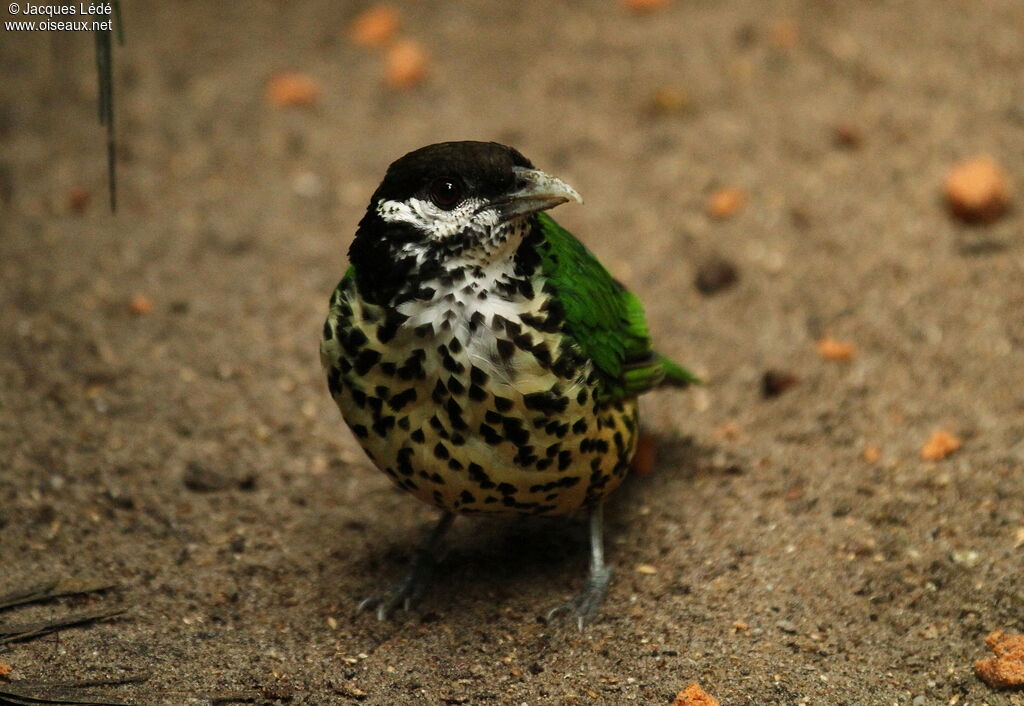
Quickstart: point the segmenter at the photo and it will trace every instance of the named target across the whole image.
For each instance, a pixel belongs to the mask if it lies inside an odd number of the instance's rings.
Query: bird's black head
[[[533,223],[534,213],[580,197],[573,189],[561,181],[537,169],[517,150],[497,143],[464,141],[434,144],[409,153],[392,163],[370,202],[348,253],[362,295],[375,303],[385,303],[406,285],[434,277],[447,270],[470,266],[482,267],[510,256]]]

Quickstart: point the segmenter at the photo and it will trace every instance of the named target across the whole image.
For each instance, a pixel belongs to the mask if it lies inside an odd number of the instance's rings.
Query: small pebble
[[[703,295],[712,295],[732,287],[739,280],[739,274],[735,265],[726,259],[715,257],[704,262],[698,269],[695,280],[695,286]]]
[[[723,187],[712,192],[709,196],[706,203],[706,212],[710,217],[721,220],[732,217],[742,208],[746,201],[746,194],[743,190],[736,187]]]
[[[763,397],[768,398],[773,398],[779,396],[799,383],[799,378],[793,374],[785,371],[777,370],[768,370],[763,374],[762,379],[761,389]]]
[[[427,66],[427,58],[425,53],[418,43],[410,40],[396,42],[389,50],[386,57],[386,80],[389,86],[395,89],[409,89],[422,82],[426,76]]]
[[[952,561],[956,564],[970,568],[975,566],[979,563],[981,558],[978,552],[971,550],[954,551],[951,556]]]
[[[858,149],[861,145],[863,140],[863,136],[859,129],[851,124],[841,123],[833,127],[833,143],[836,147],[849,150],[853,150]]]
[[[386,4],[380,4],[372,7],[359,14],[351,24],[349,32],[350,39],[357,45],[369,48],[377,48],[387,45],[394,37],[400,26],[400,17],[398,12],[393,6]]]
[[[701,688],[697,683],[692,683],[677,694],[676,698],[672,706],[720,706],[720,702]]]
[[[1000,165],[991,156],[983,155],[954,165],[948,173],[945,183],[945,194],[947,202],[953,214],[965,221],[973,223],[986,223],[996,220],[1009,209],[1011,198],[1011,190],[1008,177]]]
[[[944,430],[937,430],[922,447],[920,452],[922,460],[931,461],[940,461],[959,449],[963,443],[954,435]]]
[[[667,6],[670,0],[620,0],[625,8],[636,13],[646,13],[661,9]]]
[[[79,215],[84,212],[91,198],[91,192],[81,187],[72,187],[68,193],[68,210]]]
[[[992,688],[1008,688],[1024,686],[1024,634],[1008,634],[1001,631],[995,631],[987,636],[985,643],[994,653],[996,657],[975,661],[974,666],[976,675]]]
[[[196,492],[211,492],[231,489],[252,490],[255,486],[255,477],[250,475],[240,478],[234,478],[224,473],[212,469],[197,461],[192,461],[187,464],[183,477],[183,483],[187,489]]]
[[[781,620],[776,623],[776,627],[781,631],[788,634],[795,634],[799,631],[797,627],[792,621],[786,620]]]
[[[690,109],[691,105],[691,100],[687,93],[682,89],[673,87],[664,87],[655,91],[651,97],[649,103],[651,113],[658,115],[668,115],[682,113]]]
[[[146,296],[141,294],[136,294],[131,299],[129,303],[129,310],[134,314],[140,316],[144,316],[152,313],[154,306],[152,300]]]
[[[817,341],[816,346],[818,352],[825,360],[844,362],[852,360],[855,353],[855,347],[850,343],[842,341],[827,336]]]
[[[359,701],[366,699],[369,695],[367,692],[349,683],[343,683],[333,688],[335,693]]]
[[[305,74],[293,72],[282,72],[274,76],[268,81],[265,94],[268,101],[273,105],[280,107],[308,107],[317,103],[321,94],[320,86],[313,78]]]

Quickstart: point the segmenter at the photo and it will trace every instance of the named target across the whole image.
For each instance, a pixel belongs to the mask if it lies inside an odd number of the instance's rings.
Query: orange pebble
[[[1024,634],[1008,634],[1001,631],[994,631],[986,637],[986,644],[999,658],[1012,659],[1018,661],[1024,662]]]
[[[950,433],[943,430],[938,430],[932,436],[921,448],[921,455],[922,459],[930,461],[937,461],[945,458],[960,448],[962,443],[957,437]]]
[[[636,13],[645,13],[654,11],[665,7],[669,4],[669,0],[621,0],[623,5],[629,10]]]
[[[68,206],[69,210],[75,213],[82,213],[86,208],[91,198],[91,193],[87,190],[81,187],[72,187],[68,193]]]
[[[1004,688],[1024,686],[1024,634],[1007,634],[1000,631],[994,631],[986,639],[986,645],[995,653],[995,657],[976,661],[974,665],[976,675],[990,686],[994,688]]]
[[[724,187],[713,192],[708,198],[706,205],[706,211],[709,216],[718,219],[725,219],[731,217],[741,209],[747,199],[744,190],[734,187]]]
[[[133,296],[129,303],[129,309],[133,314],[143,316],[152,313],[154,306],[152,300],[146,296],[138,293],[137,295]]]
[[[966,221],[980,223],[993,221],[1007,211],[1010,205],[1011,191],[1008,177],[1000,165],[991,156],[984,155],[953,165],[946,178],[945,193],[948,205],[954,214]]]
[[[314,105],[319,99],[321,92],[319,85],[315,80],[306,74],[291,72],[282,72],[272,77],[268,82],[266,90],[266,98],[272,104],[279,107],[304,107]]]
[[[697,683],[692,683],[677,694],[673,706],[720,706],[720,702],[717,699],[706,692]]]
[[[831,337],[827,336],[819,340],[816,344],[817,351],[824,359],[832,361],[849,361],[854,357],[855,351],[853,344],[835,339]]]
[[[869,463],[875,463],[881,458],[881,453],[878,447],[873,445],[868,445],[863,452],[863,459]]]
[[[389,4],[379,4],[368,9],[357,16],[350,26],[349,35],[352,41],[357,45],[369,48],[375,48],[387,45],[393,38],[400,26],[400,17],[398,11]]]
[[[425,53],[418,43],[410,40],[406,40],[395,43],[389,50],[386,59],[386,78],[389,85],[397,89],[408,89],[418,84],[425,78],[427,67],[427,58]]]

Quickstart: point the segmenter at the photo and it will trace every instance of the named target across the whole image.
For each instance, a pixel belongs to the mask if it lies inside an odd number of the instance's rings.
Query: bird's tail
[[[682,387],[703,384],[703,381],[691,372],[663,355],[657,354],[657,358],[664,372],[664,377],[660,385]]]

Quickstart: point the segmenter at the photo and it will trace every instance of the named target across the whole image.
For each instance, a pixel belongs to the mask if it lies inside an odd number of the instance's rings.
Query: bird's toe
[[[611,577],[610,567],[604,566],[599,569],[591,571],[582,591],[571,600],[549,611],[545,617],[545,621],[549,622],[561,615],[566,614],[571,615],[581,631],[596,617],[607,592]]]

